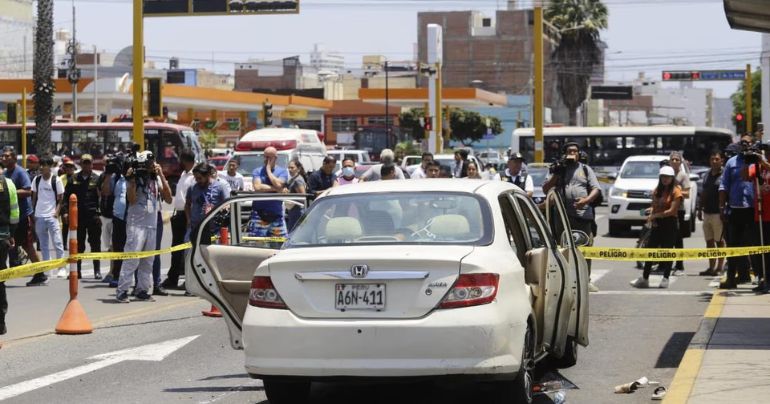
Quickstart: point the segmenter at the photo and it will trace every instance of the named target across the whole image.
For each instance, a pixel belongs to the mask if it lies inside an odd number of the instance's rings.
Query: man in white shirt
[[[506,169],[502,180],[513,184],[524,190],[530,198],[533,196],[534,190],[534,186],[533,179],[527,173],[522,171],[522,167],[524,162],[524,158],[522,154],[518,152],[515,152],[510,155]]]
[[[62,258],[64,253],[62,235],[58,219],[64,187],[60,178],[52,174],[53,159],[45,155],[40,161],[41,174],[32,180],[32,200],[35,222],[35,231],[40,244],[41,253],[44,261],[50,260],[50,251],[49,236],[56,253],[56,258]],[[51,276],[55,275],[51,270]]]
[[[361,181],[377,181],[381,179],[381,170],[383,165],[393,165],[395,159],[394,152],[390,149],[383,149],[380,154],[380,164],[372,165],[361,177]],[[404,175],[400,167],[396,166],[395,168],[396,174],[396,178],[401,180],[405,179]]]
[[[218,177],[226,181],[228,184],[231,191],[244,191],[244,176],[237,171],[240,162],[236,159],[230,159],[227,165],[227,169],[225,172],[219,173]],[[228,192],[228,196],[230,195]]]
[[[172,239],[172,247],[184,243],[188,225],[185,212],[186,196],[188,190],[194,183],[194,178],[192,172],[195,162],[195,154],[189,150],[184,150],[180,155],[180,161],[183,171],[178,181],[172,203],[174,207],[174,212],[171,219]],[[171,252],[171,265],[167,275],[167,279],[161,284],[161,287],[168,290],[184,290],[184,286],[178,286],[179,277],[185,272],[184,264],[185,250]]]
[[[422,153],[421,163],[412,173],[410,177],[412,179],[418,179],[427,178],[427,175],[426,171],[428,166],[433,160],[433,154],[428,152]]]

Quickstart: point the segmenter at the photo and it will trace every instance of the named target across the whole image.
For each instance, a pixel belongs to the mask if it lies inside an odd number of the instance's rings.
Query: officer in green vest
[[[0,270],[6,269],[9,249],[14,243],[13,235],[19,220],[19,212],[18,199],[15,186],[11,180],[0,174]],[[5,322],[5,317],[8,307],[6,292],[5,282],[0,282],[0,335],[6,334],[7,330]]]

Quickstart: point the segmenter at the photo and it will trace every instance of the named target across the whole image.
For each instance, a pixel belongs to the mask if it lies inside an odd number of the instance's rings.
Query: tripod
[[[757,194],[758,228],[759,234],[760,246],[764,246],[764,227],[763,204],[763,193],[761,187],[764,183],[764,179],[760,179],[762,169],[760,163],[755,163],[755,187]],[[756,289],[756,291],[764,293],[769,293],[770,289],[768,289],[768,275],[766,265],[765,253],[760,254],[761,258],[762,272],[762,280]]]

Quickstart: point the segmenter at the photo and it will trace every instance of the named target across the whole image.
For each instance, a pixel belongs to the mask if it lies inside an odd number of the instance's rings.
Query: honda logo
[[[368,275],[369,269],[368,265],[353,265],[350,270],[352,277],[357,278],[364,278]]]

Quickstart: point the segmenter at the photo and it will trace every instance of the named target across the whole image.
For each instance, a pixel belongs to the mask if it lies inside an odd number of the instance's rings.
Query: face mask
[[[342,172],[343,176],[348,177],[352,177],[354,174],[354,168],[352,167],[343,167]]]

